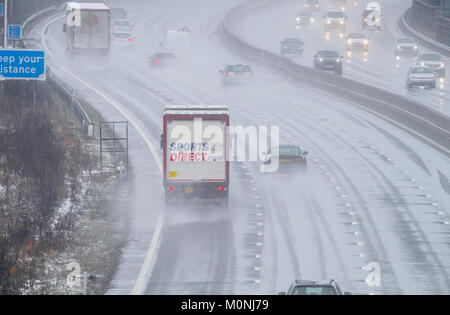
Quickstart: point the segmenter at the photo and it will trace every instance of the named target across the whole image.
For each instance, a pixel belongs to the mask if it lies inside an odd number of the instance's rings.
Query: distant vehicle
[[[281,41],[280,42],[280,51],[281,55],[290,54],[299,54],[299,55],[303,54],[304,48],[304,43],[301,39],[295,38],[287,38]]]
[[[436,77],[434,73],[431,68],[420,66],[412,66],[409,71],[406,78],[406,85],[407,89],[414,87],[423,87],[436,88]]]
[[[111,45],[117,47],[121,47],[130,48],[134,47],[134,36],[128,31],[113,31],[111,35]]]
[[[315,23],[315,19],[313,14],[310,12],[305,11],[301,12],[298,12],[295,17],[295,21],[296,23],[297,29],[299,29],[301,25],[308,25],[313,24]]]
[[[230,121],[229,112],[226,106],[206,105],[172,105],[165,109],[163,119],[163,128],[164,132],[161,138],[161,146],[163,150],[164,170],[163,180],[165,191],[166,202],[179,199],[206,199],[223,201],[227,205],[229,194],[229,186],[230,172],[228,156],[229,148],[229,142],[227,129]]]
[[[167,31],[163,43],[161,43],[161,47],[166,51],[175,53],[178,55],[182,55],[186,54],[190,51],[191,45],[191,39],[190,32],[186,30],[171,30]]]
[[[281,145],[277,148],[270,149],[265,158],[264,164],[271,164],[273,155],[277,154],[279,161],[279,171],[291,171],[297,169],[306,170],[307,166],[307,161],[306,157],[308,154],[308,152],[303,150],[298,146],[294,145]]]
[[[110,7],[111,20],[113,21],[119,19],[127,19],[128,17],[127,10],[121,7],[112,7],[111,9]]]
[[[345,11],[346,7],[346,0],[328,0],[328,8],[331,9],[335,9],[343,11]]]
[[[223,70],[218,71],[220,74],[222,79],[222,83],[240,82],[247,81],[251,80],[251,79],[253,75],[253,71],[249,65],[237,64],[233,64],[235,65],[226,65]]]
[[[342,75],[343,60],[343,56],[342,56],[336,51],[328,50],[324,50],[318,52],[314,57],[313,65],[314,63],[314,68],[319,70],[334,71],[337,75]]]
[[[335,280],[325,281],[295,280],[289,288],[287,292],[280,292],[279,295],[351,295],[351,292],[343,292],[342,290]]]
[[[419,56],[419,57],[417,61],[417,65],[424,66],[429,68],[440,77],[444,79],[446,72],[446,60],[442,55],[434,53],[424,53]]]
[[[360,50],[367,52],[369,47],[369,41],[366,35],[362,33],[350,33],[346,38],[347,51]]]
[[[307,10],[314,11],[320,11],[320,4],[319,0],[305,0],[304,8]]]
[[[330,30],[338,30],[345,31],[346,27],[346,22],[344,21],[348,18],[347,17],[343,11],[328,11],[326,15],[324,15],[325,23],[325,31],[327,32]]]
[[[111,27],[113,31],[127,31],[131,32],[133,28],[132,24],[127,20],[125,19],[118,19],[114,21],[113,20]]]
[[[396,45],[395,54],[396,56],[405,55],[418,55],[418,50],[419,52],[417,41],[413,38],[399,38]]]
[[[67,51],[71,53],[72,55],[85,53],[107,55],[110,48],[110,10],[104,3],[86,3],[68,2],[66,5],[66,35]],[[76,18],[79,13],[80,18]]]
[[[369,2],[366,7],[363,13],[362,14],[362,28],[365,29],[376,29],[380,30],[381,28],[381,7],[379,3],[377,2]]]
[[[156,51],[151,57],[149,57],[150,61],[150,65],[154,68],[163,68],[168,66],[172,66],[178,64],[178,60],[176,55],[174,53],[170,52],[160,51]]]

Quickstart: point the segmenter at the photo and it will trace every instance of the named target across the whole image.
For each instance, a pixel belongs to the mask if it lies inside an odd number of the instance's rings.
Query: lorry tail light
[[[228,190],[226,189],[228,188],[222,186],[217,188],[219,189],[218,190],[223,192],[224,191]]]
[[[134,39],[130,38],[129,37],[128,42],[132,42],[133,40]]]
[[[167,189],[170,191],[175,191],[175,187],[171,186]]]
[[[226,74],[228,77],[229,73],[230,72],[225,72],[225,76]]]
[[[155,60],[157,59],[153,60],[153,63],[159,63],[159,60]]]

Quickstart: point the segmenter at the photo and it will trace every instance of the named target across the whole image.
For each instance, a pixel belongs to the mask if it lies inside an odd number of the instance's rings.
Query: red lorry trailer
[[[229,194],[229,133],[228,129],[230,121],[228,107],[221,105],[173,105],[166,107],[163,118],[163,132],[161,144],[163,150],[164,168],[163,180],[165,191],[166,201],[185,199],[198,199],[221,200],[227,202]]]

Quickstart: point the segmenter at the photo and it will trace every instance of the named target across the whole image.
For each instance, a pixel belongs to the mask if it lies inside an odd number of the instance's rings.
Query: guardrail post
[[[91,122],[89,123],[88,124],[87,136],[92,138],[93,136],[94,138],[94,123]]]

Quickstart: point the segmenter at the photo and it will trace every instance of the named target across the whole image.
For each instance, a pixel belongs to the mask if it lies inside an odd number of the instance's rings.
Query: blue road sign
[[[21,25],[9,25],[8,30],[8,39],[11,40],[20,40],[21,38],[21,33],[22,33],[21,29]]]
[[[0,3],[0,17],[3,17],[4,15],[4,8],[3,3]]]
[[[45,55],[44,51],[28,50],[0,50],[0,80],[16,79],[17,80],[45,80],[46,76],[45,69]]]

